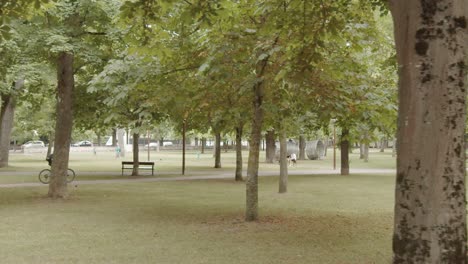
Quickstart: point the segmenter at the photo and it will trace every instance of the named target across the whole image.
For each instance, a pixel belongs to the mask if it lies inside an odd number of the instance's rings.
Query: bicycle
[[[48,184],[50,181],[51,174],[51,170],[49,169],[44,169],[39,173],[38,177],[40,182],[41,182],[44,184]],[[67,183],[70,183],[75,179],[76,175],[73,169],[68,168],[67,173],[67,177],[66,179]],[[51,155],[47,156],[46,160],[50,166],[52,165],[53,155],[54,154],[49,154]]]
[[[51,174],[51,170],[49,169],[44,169],[39,173],[38,178],[39,176],[39,181],[43,183],[44,184],[48,184],[50,181]],[[67,183],[71,183],[75,178],[76,176],[75,171],[69,168],[67,171],[67,180],[66,178]]]

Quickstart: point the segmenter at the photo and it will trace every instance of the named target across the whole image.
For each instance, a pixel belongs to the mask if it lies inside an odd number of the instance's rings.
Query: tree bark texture
[[[215,138],[215,164],[214,168],[221,168],[221,133],[217,132],[216,131]]]
[[[139,140],[140,136],[139,133],[133,133],[133,142],[132,146],[133,150],[133,165],[132,176],[138,176],[139,174]]]
[[[349,175],[349,129],[343,127],[342,129],[340,146],[341,150],[341,175]]]
[[[273,130],[268,130],[265,136],[266,146],[266,163],[274,163],[276,151],[276,143],[275,145],[276,138],[275,131]]]
[[[1,94],[0,125],[0,167],[8,167],[9,158],[9,154],[11,134],[13,127],[14,116],[16,104],[16,93],[21,90],[24,84],[24,80],[17,80],[14,85],[14,88],[12,92],[8,94]]]
[[[68,167],[71,136],[73,123],[72,108],[72,99],[74,87],[74,78],[73,67],[74,55],[71,53],[63,52],[59,54],[57,64],[57,76],[58,80],[57,93],[57,117],[55,131],[54,152],[54,156],[51,168],[51,178],[49,186],[48,196],[54,198],[66,198],[68,195],[67,183],[66,179]]]
[[[287,140],[285,131],[281,131],[280,136],[280,168],[279,189],[279,193],[287,193],[288,177],[288,165],[287,154],[288,156],[287,147]]]
[[[238,181],[243,181],[242,171],[243,167],[242,152],[242,138],[243,130],[243,126],[242,124],[237,127],[236,128],[236,163],[235,180]]]
[[[464,139],[466,110],[466,62],[468,46],[467,31],[468,4],[467,0],[452,0],[400,1],[392,0],[390,5],[395,27],[395,37],[399,67],[399,104],[397,142],[397,170],[393,246],[393,263],[449,263],[466,264],[467,258],[465,172],[465,143]]]
[[[299,138],[299,160],[306,160],[305,150],[306,148],[306,141],[304,136],[302,135],[300,135]]]

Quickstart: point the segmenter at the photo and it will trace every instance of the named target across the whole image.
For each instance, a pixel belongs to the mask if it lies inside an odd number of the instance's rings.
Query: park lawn
[[[129,178],[130,171],[126,171],[125,176],[121,177],[121,160],[131,160],[131,155],[127,152],[127,157],[116,159],[113,152],[108,151],[106,152],[98,152],[97,156],[90,152],[70,152],[70,158],[69,167],[75,170],[77,176],[76,180],[107,180]],[[44,159],[44,153],[27,154],[15,153],[10,156],[10,166],[6,168],[0,168],[0,184],[38,182],[37,176],[40,170],[48,168],[47,162]],[[201,154],[196,151],[188,151],[186,158],[186,176],[232,174],[234,178],[235,164],[235,152],[231,151],[227,152],[222,152],[221,157],[222,168],[218,169],[214,169],[214,159],[211,151],[204,154]],[[155,177],[174,177],[181,176],[181,165],[182,163],[180,151],[165,151],[157,152],[153,151],[150,156],[150,160],[155,162]],[[350,164],[351,170],[364,168],[375,169],[395,169],[395,158],[391,156],[391,150],[381,153],[372,149],[369,162],[365,162],[359,159],[358,150],[350,154]],[[321,160],[309,160],[299,161],[296,167],[290,169],[291,174],[296,170],[329,170],[333,169],[332,152],[329,148],[328,156]],[[261,152],[260,162],[260,172],[268,172],[279,173],[279,167],[277,163],[273,164],[264,163],[264,152]],[[244,171],[247,168],[248,152],[243,151]],[[140,154],[140,161],[147,161],[147,152],[143,151]],[[142,177],[152,177],[149,172],[141,170]],[[340,166],[340,154],[337,150],[337,170]]]
[[[2,189],[0,193],[0,234],[0,253],[3,263],[185,263],[193,264],[202,263],[256,263],[260,264],[315,263],[321,264],[334,263],[390,263],[394,181],[394,175],[354,175],[350,176],[315,175],[311,176],[290,176],[288,194],[277,194],[278,185],[276,177],[260,177],[259,190],[260,221],[246,224],[243,219],[245,204],[245,184],[227,180],[107,184],[70,186],[71,195],[68,200],[62,201],[45,198],[47,187],[13,188]]]

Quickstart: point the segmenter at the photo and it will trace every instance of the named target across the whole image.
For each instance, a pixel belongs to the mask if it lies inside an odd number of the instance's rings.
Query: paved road
[[[74,185],[105,184],[141,182],[155,182],[178,181],[203,180],[222,179],[229,179],[234,177],[233,172],[228,172],[218,173],[211,171],[205,171],[201,172],[189,173],[193,176],[179,176],[155,178],[118,179],[108,180],[78,180],[71,183]],[[291,170],[288,175],[334,175],[339,174],[339,170]],[[397,172],[393,169],[351,169],[350,174],[393,174]],[[12,184],[0,184],[0,188],[31,187],[40,186],[44,186],[44,184],[38,183],[16,183]],[[80,175],[121,175],[113,170],[112,172],[80,172]],[[19,172],[0,172],[0,177],[3,175],[30,175],[38,173],[36,172],[28,172],[23,171]],[[268,171],[263,172],[259,172],[259,176],[265,177],[270,176],[278,176],[280,172]],[[180,175],[173,172],[168,173],[162,172],[158,172],[159,174],[166,175]],[[248,175],[245,171],[242,175]]]

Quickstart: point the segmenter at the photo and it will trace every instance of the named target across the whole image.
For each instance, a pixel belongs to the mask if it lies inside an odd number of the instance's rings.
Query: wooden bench
[[[152,175],[154,175],[154,162],[139,162],[138,161],[139,169],[146,170],[150,170],[152,171]],[[123,177],[124,170],[133,170],[134,161],[122,161],[122,175]]]

